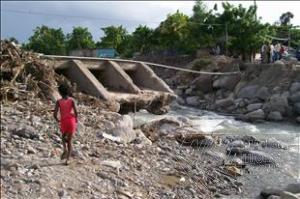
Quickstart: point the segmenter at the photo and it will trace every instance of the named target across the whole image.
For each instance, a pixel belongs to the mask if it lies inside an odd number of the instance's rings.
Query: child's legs
[[[67,144],[68,152],[67,159],[68,161],[70,157],[72,152],[72,143],[73,133],[66,133],[67,135]]]

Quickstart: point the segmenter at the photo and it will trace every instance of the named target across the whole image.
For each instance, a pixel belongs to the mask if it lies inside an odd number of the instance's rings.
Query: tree
[[[104,32],[104,36],[100,38],[102,39],[101,40],[97,45],[98,47],[105,48],[113,48],[117,50],[117,52],[122,53],[124,50],[125,42],[128,38],[127,30],[122,26],[107,26],[109,27],[101,28]]]
[[[291,20],[294,16],[291,12],[285,12],[287,13],[283,13],[280,17],[280,21],[281,25],[285,25],[283,26],[288,25],[289,25]]]
[[[259,19],[257,21],[255,16],[257,7],[255,6],[251,6],[247,9],[243,8],[241,4],[237,7],[235,7],[228,3],[223,3],[222,5],[224,9],[223,13],[219,15],[218,19],[219,23],[223,24],[228,23],[228,34],[232,37],[231,42],[229,47],[231,51],[237,54],[241,54],[244,61],[248,56],[257,51],[265,39],[268,33],[269,29],[267,24],[261,24]]]
[[[132,34],[132,37],[131,42],[133,50],[136,51],[143,53],[149,52],[151,48],[153,40],[153,35],[154,31],[146,26],[145,26],[139,25]]]
[[[71,50],[80,49],[88,49],[95,48],[95,43],[93,40],[92,35],[88,30],[88,28],[78,27],[74,27],[72,33],[67,34],[66,44],[68,52]]]
[[[32,50],[36,52],[52,55],[64,55],[66,51],[65,46],[65,37],[63,32],[61,28],[57,29],[46,27],[48,26],[42,25],[44,26],[38,27],[34,30],[34,34],[29,38],[29,42],[23,46],[27,49]]]
[[[186,46],[185,45],[186,40],[188,37],[188,30],[189,32],[188,25],[188,21],[189,17],[185,14],[181,13],[177,10],[177,12],[171,15],[171,14],[168,15],[166,20],[160,23],[160,25],[157,29],[158,32],[160,36],[159,41],[163,47],[168,49],[171,50],[182,50],[184,51]]]

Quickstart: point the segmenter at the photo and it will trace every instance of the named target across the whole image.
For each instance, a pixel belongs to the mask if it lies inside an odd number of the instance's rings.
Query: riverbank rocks
[[[12,134],[12,135],[16,135],[23,138],[30,139],[37,139],[37,141],[40,137],[40,136],[35,128],[34,128],[31,126],[25,125],[21,127],[14,130]]]
[[[294,106],[294,110],[299,116],[300,114],[300,101],[299,103],[295,103]]]
[[[292,92],[290,97],[289,99],[294,103],[296,103],[300,102],[300,91],[297,92],[293,93]]]
[[[246,86],[240,89],[240,90],[237,95],[238,98],[246,98],[251,99],[255,97],[256,93],[259,88],[259,86],[257,85],[252,85],[250,86]]]
[[[275,94],[271,96],[269,101],[266,105],[266,108],[271,111],[278,111],[282,114],[285,114],[286,110],[287,109],[289,105],[288,106],[288,101],[287,96],[278,94]]]
[[[245,150],[242,155],[241,158],[245,163],[249,163],[255,165],[263,165],[270,164],[274,165],[276,164],[274,159],[273,158],[273,157],[266,153],[261,151],[249,150]]]
[[[265,119],[265,114],[263,110],[261,109],[260,109],[250,112],[245,115],[247,120],[255,121],[256,120],[261,120]]]
[[[187,97],[186,100],[187,105],[193,106],[197,106],[200,105],[200,101],[199,103],[200,98],[197,96],[193,96],[191,97]]]
[[[300,82],[295,82],[293,83],[292,83],[289,90],[290,90],[290,93],[297,93],[295,92],[300,91]]]
[[[203,74],[196,78],[191,82],[191,85],[194,85],[196,89],[197,89],[205,93],[209,93],[213,91],[213,85],[212,87],[213,81],[212,76],[210,75],[205,75]]]
[[[214,139],[210,136],[205,135],[201,133],[188,133],[186,134],[180,133],[175,136],[176,141],[181,144],[186,146],[203,147],[211,147],[214,143]]]
[[[262,105],[262,103],[256,103],[254,104],[249,104],[247,107],[247,111],[250,112],[260,109],[261,109]]]
[[[270,112],[267,117],[268,120],[273,121],[282,121],[283,119],[282,115],[281,114],[279,111],[272,111],[274,112]]]
[[[269,99],[270,95],[271,95],[268,88],[264,86],[260,88],[259,88],[257,92],[256,91],[256,96],[257,98],[265,101],[265,100]]]
[[[234,102],[232,98],[226,98],[224,99],[216,100],[215,103],[217,107],[228,107],[234,104]]]
[[[222,76],[217,79],[213,82],[213,88],[218,88],[216,89],[223,88],[229,90],[233,90],[239,81],[240,81],[241,77],[239,74],[238,75]]]
[[[287,144],[285,144],[273,138],[270,139],[262,142],[261,145],[264,149],[264,147],[272,148],[281,149],[285,149],[285,151],[288,147]]]

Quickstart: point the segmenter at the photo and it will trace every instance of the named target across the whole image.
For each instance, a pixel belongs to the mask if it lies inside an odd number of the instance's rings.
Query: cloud
[[[169,13],[174,13],[177,9],[186,14],[191,15],[194,1],[109,1],[105,2],[101,1],[84,2],[80,1],[68,1],[64,2],[56,1],[5,1],[1,1],[1,38],[6,38],[12,36],[16,37],[19,41],[24,42],[32,35],[34,28],[41,25],[45,25],[56,28],[61,27],[65,33],[71,32],[73,26],[81,26],[88,27],[95,40],[99,40],[103,33],[99,28],[111,25],[123,25],[130,33],[140,24],[147,25],[153,28],[157,27],[160,21],[164,20]],[[263,22],[267,21],[273,23],[285,11],[291,11],[295,16],[292,22],[300,24],[300,20],[297,11],[297,7],[300,7],[300,2],[269,2],[257,1],[258,7],[258,15],[263,17]],[[7,12],[4,10],[17,10],[25,12],[35,12],[53,14],[57,16],[47,15],[33,15],[26,13],[17,13]],[[246,6],[252,5],[252,1],[243,2],[230,2],[236,5],[241,3]],[[215,2],[206,1],[208,8],[212,8]],[[217,2],[219,8],[221,8],[221,2]],[[70,16],[77,16],[75,17],[63,17],[63,15]],[[269,9],[271,12],[264,12]]]

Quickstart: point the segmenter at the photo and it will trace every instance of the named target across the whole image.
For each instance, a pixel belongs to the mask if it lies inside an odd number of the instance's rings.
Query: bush
[[[195,70],[199,71],[204,69],[205,68],[210,64],[211,64],[211,60],[209,59],[199,59],[195,60],[192,66],[192,69]]]

